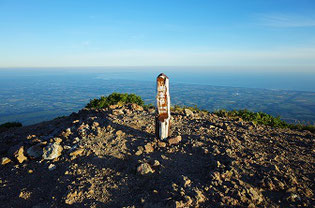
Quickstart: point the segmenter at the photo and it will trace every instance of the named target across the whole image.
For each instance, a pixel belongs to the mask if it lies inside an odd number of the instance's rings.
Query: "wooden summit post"
[[[157,106],[156,108],[155,125],[156,137],[162,140],[166,139],[169,135],[170,127],[170,120],[171,116],[170,109],[170,104],[169,83],[169,79],[165,74],[161,73],[157,78],[157,91],[156,102]]]

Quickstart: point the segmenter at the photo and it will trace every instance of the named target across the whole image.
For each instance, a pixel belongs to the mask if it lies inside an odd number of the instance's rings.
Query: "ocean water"
[[[217,86],[243,87],[248,88],[255,88],[281,90],[308,91],[315,92],[315,72],[269,71],[263,71],[261,70],[257,72],[249,70],[244,71],[232,70],[212,70],[189,68],[180,69],[180,68],[149,68],[139,67],[140,69],[132,67],[130,68],[123,67],[119,68],[110,68],[93,67],[89,68],[36,68],[14,69],[0,69],[0,87],[4,87],[8,80],[18,80],[20,81],[32,79],[34,82],[37,79],[52,81],[57,77],[59,78],[72,76],[73,78],[82,77],[82,76],[90,79],[97,78],[106,80],[113,79],[119,79],[141,81],[147,81],[154,82],[158,74],[162,72],[166,73],[173,83],[201,84]]]
[[[137,68],[133,67],[125,68],[97,68],[74,68],[0,69],[0,123],[11,121],[19,121],[26,125],[54,118],[58,116],[67,115],[82,108],[90,99],[115,92],[122,92],[135,93],[141,95],[147,103],[154,103],[155,95],[155,79],[159,73],[164,72],[170,79],[172,104],[193,105],[212,111],[220,108],[233,109],[242,109],[246,108],[255,111],[263,111],[282,118],[290,122],[315,123],[315,73],[281,72],[261,71],[257,72],[237,70],[211,70],[188,68]]]
[[[234,87],[255,88],[281,90],[308,91],[315,92],[315,72],[302,72],[269,71],[265,72],[261,71],[257,72],[249,71],[219,70],[208,70],[188,69],[186,68],[182,70],[179,69],[173,70],[166,68],[165,72],[170,79],[174,83],[201,84],[217,86],[227,86]],[[155,69],[153,70],[142,70],[126,71],[128,70],[113,72],[109,72],[104,74],[100,73],[98,76],[105,79],[115,78],[145,81],[154,81],[159,72],[159,71]]]

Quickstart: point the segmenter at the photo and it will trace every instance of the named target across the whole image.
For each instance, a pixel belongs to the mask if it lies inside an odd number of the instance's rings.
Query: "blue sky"
[[[171,0],[111,0],[95,1],[67,0],[0,0],[0,67],[44,67],[67,66],[175,66],[228,67],[271,68],[315,71],[315,0]]]

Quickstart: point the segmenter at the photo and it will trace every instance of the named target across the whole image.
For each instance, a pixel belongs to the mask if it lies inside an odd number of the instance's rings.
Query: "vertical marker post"
[[[165,74],[161,73],[157,78],[157,86],[156,84],[157,89],[156,104],[157,105],[156,110],[155,123],[156,127],[155,129],[157,138],[161,139],[162,140],[166,139],[169,135],[170,127],[170,120],[171,116],[170,109],[170,104],[169,83],[169,79]]]

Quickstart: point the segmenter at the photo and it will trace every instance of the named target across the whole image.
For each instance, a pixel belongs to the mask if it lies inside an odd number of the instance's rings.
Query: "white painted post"
[[[165,74],[161,73],[157,78],[157,91],[156,102],[157,100],[156,106],[157,104],[156,111],[155,122],[156,128],[155,127],[157,139],[158,138],[162,140],[166,139],[169,135],[170,127],[170,120],[171,116],[170,109],[170,104],[169,83],[169,79]]]

